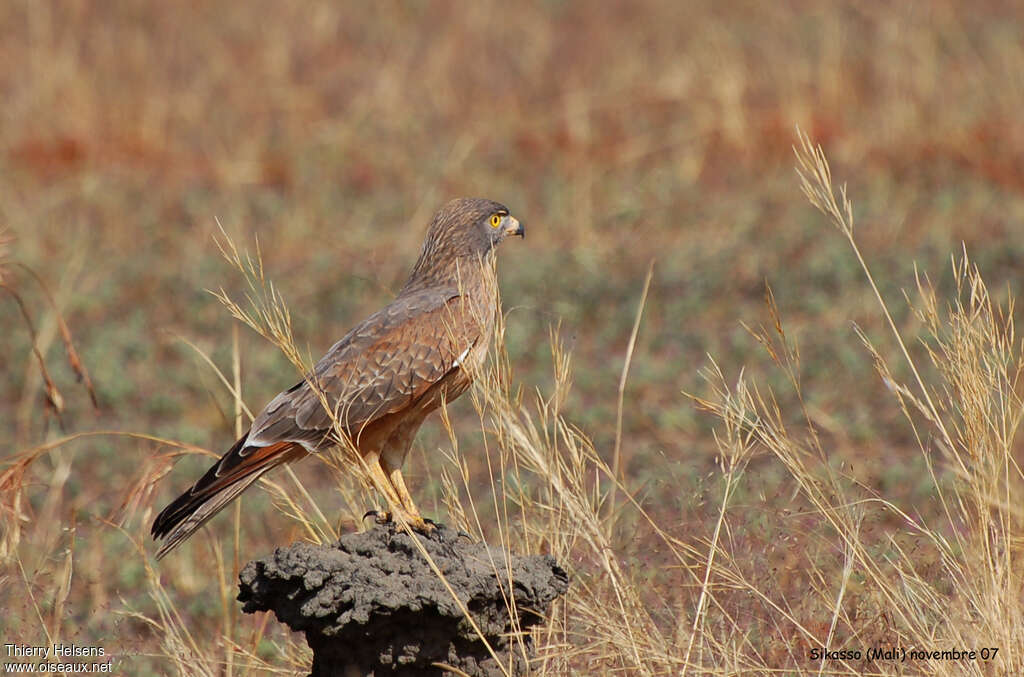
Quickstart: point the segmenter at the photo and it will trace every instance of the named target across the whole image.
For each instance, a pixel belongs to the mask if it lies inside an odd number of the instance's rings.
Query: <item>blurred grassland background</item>
[[[764,287],[769,281],[790,335],[799,341],[806,408],[836,467],[924,520],[942,515],[913,433],[853,330],[854,322],[894,361],[898,354],[850,247],[802,197],[793,167],[797,124],[823,147],[856,204],[858,242],[913,351],[921,326],[901,298],[924,270],[944,294],[952,289],[950,258],[964,244],[998,300],[1018,290],[1024,242],[1024,26],[1017,3],[653,2],[408,3],[254,2],[241,3],[53,2],[14,0],[0,4],[0,224],[12,238],[6,254],[46,279],[96,386],[98,413],[67,368],[55,318],[39,288],[17,267],[4,273],[33,310],[38,344],[65,399],[64,430],[138,431],[222,452],[233,440],[232,398],[184,337],[230,373],[233,321],[206,289],[245,290],[213,244],[218,222],[244,247],[260,242],[266,271],[291,307],[297,341],[315,357],[398,290],[418,251],[429,216],[451,196],[478,195],[500,200],[527,225],[527,238],[502,247],[500,272],[513,377],[528,391],[552,386],[551,326],[573,354],[573,389],[564,410],[608,459],[615,437],[616,389],[648,266],[654,271],[625,394],[622,452],[626,483],[667,531],[684,540],[708,534],[721,502],[712,419],[681,393],[708,393],[697,373],[711,353],[731,380],[741,369],[777,389],[780,410],[799,419],[797,398],[743,325],[771,324]],[[156,442],[116,436],[76,438],[35,462],[26,479],[24,511],[34,520],[0,572],[1,638],[35,644],[44,634],[26,590],[52,610],[67,547],[75,551],[75,575],[61,607],[66,640],[153,655],[135,667],[169,672],[151,625],[117,611],[151,609],[143,565],[125,534],[108,527],[149,460],[169,450]],[[819,550],[824,572],[834,554],[784,468],[759,454],[735,496],[731,556],[748,560],[763,586],[796,601],[809,583],[792,550]],[[44,404],[41,378],[17,306],[6,297],[0,306],[0,423],[6,456],[63,435]],[[169,590],[197,634],[218,632],[224,621],[218,586],[201,572],[209,541],[204,534],[160,567]],[[255,409],[297,379],[292,367],[272,346],[245,329],[239,335],[244,399]],[[302,534],[256,490],[242,499],[243,560]],[[424,512],[446,519],[440,500],[441,425],[422,430],[406,472]],[[194,480],[209,460],[185,457],[129,517],[125,532],[140,536],[150,515]],[[482,496],[489,491],[476,414],[465,397],[451,411]],[[640,535],[624,539],[623,560],[657,578],[659,552]],[[324,505],[331,506],[331,481],[311,462],[296,470]],[[209,528],[227,542],[233,529],[228,511]],[[864,525],[865,530],[899,529],[894,516]],[[677,585],[659,593],[674,602],[691,594]],[[806,622],[829,625],[829,614],[808,609]]]

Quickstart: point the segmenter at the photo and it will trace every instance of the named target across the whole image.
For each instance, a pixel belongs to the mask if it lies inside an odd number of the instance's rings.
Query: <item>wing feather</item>
[[[246,445],[263,446],[285,441],[300,443],[311,451],[325,446],[330,438],[332,421],[317,391],[322,392],[350,435],[356,436],[363,427],[381,417],[402,410],[452,370],[459,367],[460,359],[479,338],[482,328],[455,288],[423,290],[397,299],[356,327],[330,349],[304,381],[275,397],[254,420]]]

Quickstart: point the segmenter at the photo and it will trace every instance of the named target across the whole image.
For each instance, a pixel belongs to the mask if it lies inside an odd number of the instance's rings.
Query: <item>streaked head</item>
[[[451,269],[459,261],[487,259],[497,245],[510,236],[525,236],[524,225],[509,213],[509,209],[498,202],[481,198],[458,198],[448,202],[434,216],[428,228],[426,238],[409,282],[421,277],[436,277]]]
[[[483,254],[511,235],[525,236],[524,226],[511,215],[507,207],[497,202],[481,198],[457,198],[444,205],[433,218],[428,231],[427,240],[445,241],[447,245],[459,249],[467,248],[471,253]]]

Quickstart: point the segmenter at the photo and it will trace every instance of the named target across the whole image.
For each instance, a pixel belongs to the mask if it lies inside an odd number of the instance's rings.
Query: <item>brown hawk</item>
[[[423,419],[444,402],[453,400],[468,388],[476,370],[483,362],[492,336],[498,307],[495,247],[509,235],[524,236],[524,227],[500,204],[489,200],[464,198],[450,201],[432,218],[418,259],[406,283],[392,302],[359,324],[332,347],[303,380],[275,397],[254,419],[250,429],[193,486],[164,509],[153,522],[152,536],[166,539],[156,556],[162,558],[268,471],[281,464],[300,459],[337,443],[334,420],[361,455],[378,489],[385,493],[391,506],[414,528],[428,530],[402,478],[401,467]]]

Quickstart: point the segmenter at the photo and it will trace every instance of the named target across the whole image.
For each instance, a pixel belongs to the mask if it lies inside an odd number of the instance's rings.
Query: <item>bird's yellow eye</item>
[[[495,228],[499,227],[502,219],[499,214],[495,214],[490,217],[490,223],[491,227]]]

